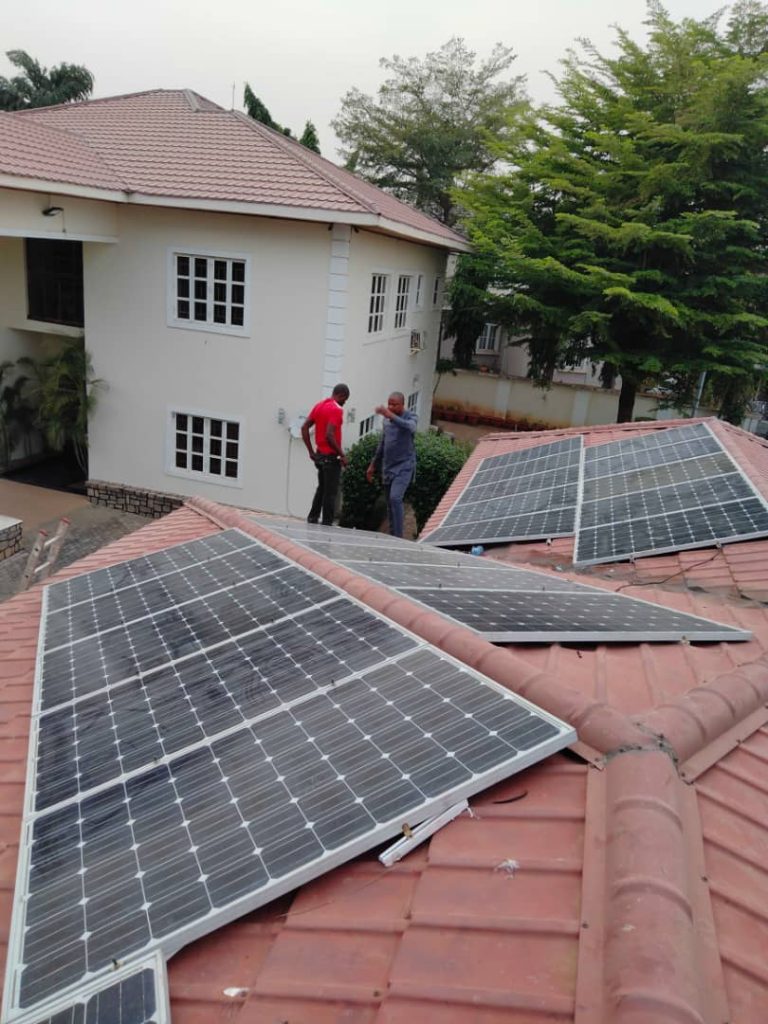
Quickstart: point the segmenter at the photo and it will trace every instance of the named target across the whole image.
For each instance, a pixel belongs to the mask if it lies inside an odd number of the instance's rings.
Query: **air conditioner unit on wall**
[[[410,334],[410,352],[413,354],[424,350],[426,341],[425,332],[418,330],[412,330]]]

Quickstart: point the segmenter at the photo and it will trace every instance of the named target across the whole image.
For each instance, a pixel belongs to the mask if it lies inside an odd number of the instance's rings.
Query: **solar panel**
[[[111,591],[102,572],[48,587],[44,595],[24,823],[2,1020],[43,1019],[59,1006],[79,1010],[90,984],[110,984],[115,963],[133,965],[154,950],[168,956],[190,941],[419,823],[574,741],[574,730],[449,657],[253,539],[227,530],[211,548],[209,540],[110,570]],[[170,608],[169,594],[185,598]],[[206,591],[189,598],[188,586]]]
[[[447,546],[559,537],[574,534],[582,454],[582,440],[579,436],[487,458],[479,463],[472,477],[440,525],[423,538],[430,544]]]
[[[369,546],[345,543],[351,531],[340,528],[325,528],[325,533],[292,537],[296,542],[336,560],[349,569],[389,587],[443,615],[477,631],[490,642],[537,643],[541,642],[692,641],[750,640],[750,632],[589,585],[576,583],[549,572],[525,570],[488,559],[432,549],[425,545],[396,539]],[[269,520],[257,520],[286,536],[292,527]]]
[[[18,1018],[19,1024],[170,1024],[165,967],[161,957],[154,956],[126,970],[113,970],[107,978],[95,986],[86,986],[78,996],[63,1004],[55,1007],[48,1016],[28,1015]]]
[[[580,508],[574,559],[575,564],[595,564],[728,542],[768,535],[768,505],[729,455],[706,424],[697,424],[587,448],[585,455],[583,496]]]

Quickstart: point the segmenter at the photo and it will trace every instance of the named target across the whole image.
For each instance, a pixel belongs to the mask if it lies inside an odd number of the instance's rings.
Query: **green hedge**
[[[415,438],[417,465],[414,479],[406,495],[406,500],[412,507],[416,517],[417,529],[421,530],[468,457],[471,448],[469,444],[452,440],[447,435],[428,432],[417,434]],[[384,520],[386,513],[383,490],[378,479],[372,485],[367,482],[365,473],[378,444],[380,434],[369,434],[356,443],[348,453],[349,464],[342,477],[342,510],[340,522],[342,526],[376,530]]]

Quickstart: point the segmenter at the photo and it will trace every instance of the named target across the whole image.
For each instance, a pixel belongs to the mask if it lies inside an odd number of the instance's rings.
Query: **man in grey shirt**
[[[413,478],[416,464],[414,440],[418,419],[416,413],[406,409],[404,395],[398,391],[389,395],[387,406],[377,406],[375,412],[384,417],[384,427],[381,439],[373,458],[366,471],[366,478],[370,484],[376,472],[380,470],[388,504],[390,532],[395,537],[403,537],[404,517],[403,496]]]

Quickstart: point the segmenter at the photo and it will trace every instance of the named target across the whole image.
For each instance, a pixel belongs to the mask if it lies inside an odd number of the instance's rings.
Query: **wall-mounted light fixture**
[[[42,214],[47,217],[55,216],[59,214],[63,213],[63,208],[59,206],[48,206],[42,210]]]

